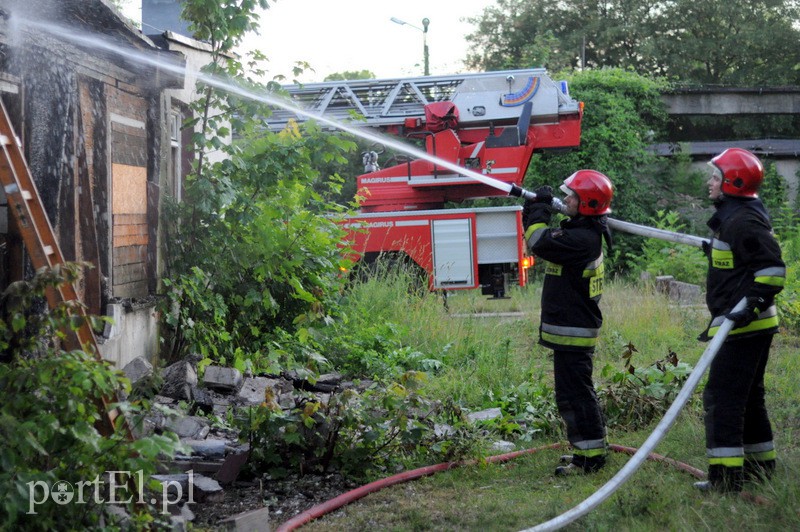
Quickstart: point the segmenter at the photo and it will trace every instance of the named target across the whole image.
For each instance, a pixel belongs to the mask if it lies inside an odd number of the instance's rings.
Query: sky
[[[269,58],[268,69],[272,75],[283,74],[292,79],[291,69],[295,61],[307,61],[314,70],[297,79],[303,82],[323,81],[326,75],[336,72],[370,70],[378,78],[423,76],[424,40],[422,18],[430,19],[427,35],[431,75],[443,75],[467,71],[462,62],[469,48],[464,38],[474,28],[463,19],[480,15],[486,7],[494,4],[496,0],[405,0],[394,2],[382,0],[275,0],[269,9],[261,13],[260,34],[247,37],[244,44],[248,49],[258,49]],[[141,0],[123,0],[124,14],[137,22],[141,22]],[[391,22],[392,17],[408,22],[418,28]]]

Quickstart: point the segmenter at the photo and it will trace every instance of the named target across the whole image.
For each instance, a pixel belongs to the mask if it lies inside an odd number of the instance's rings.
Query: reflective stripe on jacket
[[[602,322],[602,314],[599,308],[599,302],[602,294],[604,274],[601,231],[591,217],[578,216],[563,222],[559,228],[551,229],[544,223],[533,224],[526,230],[530,251],[547,262],[542,292],[542,306],[539,343],[552,349],[575,351],[594,351]]]
[[[708,328],[700,337],[707,340],[714,336],[726,315],[742,298],[747,297],[759,302],[756,310],[757,318],[746,326],[732,330],[729,336],[738,338],[754,334],[770,334],[777,331],[779,323],[773,297],[783,289],[786,272],[779,245],[774,237],[768,215],[759,199],[725,198],[715,204],[717,211],[707,223],[714,233],[708,253],[709,269],[708,268],[706,302],[712,317]]]

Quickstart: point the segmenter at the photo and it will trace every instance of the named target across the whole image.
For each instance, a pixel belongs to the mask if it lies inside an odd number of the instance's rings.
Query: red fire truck
[[[427,272],[430,290],[445,290],[481,288],[485,294],[503,298],[508,283],[527,284],[527,269],[533,262],[524,244],[520,205],[476,208],[465,207],[467,200],[507,195],[504,191],[452,170],[454,165],[515,187],[520,187],[534,151],[557,150],[579,146],[583,105],[570,97],[566,83],[551,80],[544,68],[397,79],[335,81],[284,87],[303,114],[278,108],[268,121],[271,130],[281,130],[290,120],[303,121],[314,115],[377,129],[380,133],[424,142],[426,157],[416,157],[381,168],[377,151],[363,153],[365,173],[357,178],[360,213],[345,220],[354,248],[363,260],[370,261],[383,254],[398,254],[409,258]],[[361,121],[351,122],[354,112]]]

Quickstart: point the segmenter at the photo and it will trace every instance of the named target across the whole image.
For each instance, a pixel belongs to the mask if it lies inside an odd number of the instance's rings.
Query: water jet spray
[[[501,191],[512,197],[518,197],[524,199],[536,199],[536,194],[517,185],[499,180],[432,155],[386,136],[365,131],[361,128],[335,120],[302,108],[285,98],[274,95],[265,95],[202,73],[197,73],[197,79],[207,85],[255,101],[281,108],[369,141],[376,142],[416,158],[424,160],[460,175]],[[186,75],[186,68],[160,56],[156,59],[146,54],[122,48],[102,38],[78,34],[56,24],[33,21],[15,16],[16,22],[21,25],[39,28],[74,43],[103,49],[117,54],[142,64],[160,68],[178,75]],[[700,247],[705,239],[698,237],[672,232],[613,219],[609,219],[609,224],[612,229],[652,238]],[[564,204],[555,197],[551,206],[556,211],[563,212]],[[10,13],[1,11],[7,19]]]

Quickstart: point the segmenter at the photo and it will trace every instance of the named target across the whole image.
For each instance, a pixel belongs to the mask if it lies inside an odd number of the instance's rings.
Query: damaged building
[[[186,147],[191,134],[182,130],[194,92],[194,79],[185,75],[186,63],[199,64],[208,53],[199,42],[165,32],[157,41],[148,37],[117,11],[109,0],[0,0],[0,96],[19,140],[39,196],[65,260],[92,263],[75,287],[89,314],[112,317],[114,323],[96,335],[102,356],[120,367],[139,355],[154,360],[159,343],[156,297],[163,268],[162,237],[162,212],[167,196],[180,198],[181,183],[192,162]],[[0,291],[16,280],[28,278],[34,273],[17,225],[4,194],[0,193]]]

